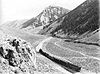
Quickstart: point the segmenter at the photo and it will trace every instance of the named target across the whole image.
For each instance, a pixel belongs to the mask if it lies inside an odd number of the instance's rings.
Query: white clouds
[[[32,18],[32,17],[37,15],[46,7],[50,5],[54,5],[59,6],[72,10],[73,9],[80,4],[86,0],[2,0],[2,6],[3,14],[2,12],[3,22],[8,21],[19,19],[21,19]]]

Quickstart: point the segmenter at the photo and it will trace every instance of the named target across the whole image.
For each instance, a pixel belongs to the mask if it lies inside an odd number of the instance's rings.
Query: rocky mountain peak
[[[39,26],[43,26],[47,25],[51,23],[63,15],[68,13],[70,11],[66,9],[61,7],[55,6],[49,6],[43,10],[39,15],[34,18],[31,19],[27,21],[23,24],[22,28],[27,28],[25,27],[32,26],[34,28]]]

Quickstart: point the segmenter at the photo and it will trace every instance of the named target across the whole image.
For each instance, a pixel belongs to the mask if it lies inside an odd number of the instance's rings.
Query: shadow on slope
[[[51,24],[50,24],[44,28],[44,29],[39,32],[39,34],[45,35],[49,35],[54,37],[58,37],[64,39],[77,39],[81,37],[82,38],[91,33],[97,29],[99,28],[99,0],[86,0],[86,1],[73,10],[63,16],[59,18],[54,22]]]

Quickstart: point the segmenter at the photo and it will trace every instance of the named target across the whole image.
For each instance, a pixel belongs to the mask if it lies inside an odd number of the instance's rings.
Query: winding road
[[[51,40],[52,38],[53,40],[53,37],[49,37],[40,42],[36,48],[36,52],[39,52],[40,49],[44,50],[45,52],[46,46]],[[69,51],[74,51],[74,52],[82,54],[84,56],[85,56],[95,59],[100,60],[100,59],[92,56],[89,56],[83,53],[73,50],[69,49],[71,48],[66,48],[58,44],[56,43],[58,42],[54,42],[53,44],[61,48],[71,50]],[[66,74],[73,74],[69,72],[58,65],[57,69],[58,67],[58,71],[59,70]],[[80,72],[76,73],[74,74],[97,74],[95,73],[88,72],[84,70],[83,70],[79,73]],[[51,54],[51,56],[55,56],[53,55]],[[57,56],[54,57],[59,58]]]
[[[54,38],[50,37],[46,39],[45,39],[41,42],[40,42],[36,48],[36,52],[39,52],[40,49],[43,49],[43,44],[46,42],[48,42],[52,39]],[[65,74],[73,74],[69,72],[64,69],[58,65],[56,68]]]

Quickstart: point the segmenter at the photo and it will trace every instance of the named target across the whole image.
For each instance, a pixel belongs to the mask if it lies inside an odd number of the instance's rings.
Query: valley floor
[[[64,60],[68,61],[74,64],[79,66],[88,71],[95,72],[99,74],[98,72],[100,72],[100,47],[98,46],[89,45],[79,44],[71,42],[66,42],[56,38],[52,38],[48,40],[43,42],[43,40],[47,39],[48,37],[43,36],[34,34],[34,35],[24,31],[14,29],[6,27],[0,27],[1,32],[0,33],[3,33],[8,34],[12,36],[19,37],[31,43],[35,49],[36,52],[36,47],[42,42],[43,45],[41,45],[42,49],[48,53],[58,58],[60,58]],[[57,68],[61,69],[60,67],[51,61],[37,53],[37,61],[38,71],[35,71],[35,74],[65,74],[63,73],[59,70]],[[85,74],[84,72],[83,74]]]

